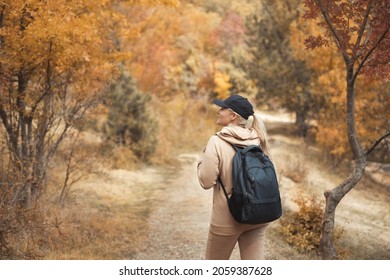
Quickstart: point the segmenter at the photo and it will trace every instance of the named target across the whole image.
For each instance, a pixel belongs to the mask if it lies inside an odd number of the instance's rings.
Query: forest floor
[[[112,215],[128,219],[126,212],[135,207],[129,200],[137,201],[137,205],[146,205],[144,225],[138,233],[139,242],[133,243],[131,251],[119,258],[145,260],[167,260],[172,259],[191,260],[204,259],[204,256],[212,203],[212,190],[203,190],[198,183],[196,168],[199,153],[190,152],[177,155],[181,165],[166,167],[148,167],[138,171],[120,170],[107,170],[104,179],[95,177],[79,184],[74,190],[83,197],[83,193],[88,195],[90,201],[98,197],[105,197],[106,208],[111,206]],[[336,211],[336,227],[342,228],[344,232],[340,244],[347,253],[345,259],[361,259],[365,260],[390,259],[390,186],[379,186],[367,180],[364,180],[343,198]],[[294,201],[301,192],[307,195],[315,195],[323,203],[324,191],[335,187],[345,178],[336,171],[326,166],[316,148],[306,143],[300,138],[280,133],[280,128],[290,126],[289,116],[271,115],[265,116],[266,125],[269,131],[273,155],[278,171],[284,211],[297,211],[297,205]],[[281,220],[277,220],[268,227],[265,258],[273,260],[286,260],[319,259],[319,254],[302,253],[286,242],[277,229]],[[290,174],[295,171],[303,177],[297,182],[292,180]],[[234,248],[231,259],[239,259],[238,248]],[[118,258],[114,255],[108,255],[104,258]],[[121,223],[131,223],[130,219]],[[97,196],[90,196],[95,191]],[[131,234],[123,231],[122,235]],[[286,214],[282,219],[289,218]]]

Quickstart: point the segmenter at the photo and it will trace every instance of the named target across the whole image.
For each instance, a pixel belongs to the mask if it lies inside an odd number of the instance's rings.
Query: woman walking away
[[[223,127],[216,135],[211,136],[198,163],[198,177],[201,187],[205,189],[209,189],[213,188],[213,204],[205,257],[207,259],[220,260],[229,259],[236,244],[238,242],[241,260],[256,260],[264,258],[264,246],[266,229],[269,223],[259,224],[243,224],[236,222],[230,213],[228,206],[226,197],[219,181],[220,179],[229,196],[232,190],[232,161],[235,151],[232,145],[243,147],[250,145],[260,145],[265,153],[270,157],[270,152],[265,127],[258,114],[254,113],[253,107],[247,99],[239,95],[232,95],[225,100],[215,99],[214,103],[220,107],[218,113],[217,124]]]

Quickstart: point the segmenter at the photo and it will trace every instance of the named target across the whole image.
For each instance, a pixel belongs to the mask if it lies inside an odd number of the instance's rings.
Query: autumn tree
[[[388,4],[389,0],[334,1],[328,0],[305,0],[307,8],[304,17],[309,20],[319,20],[319,25],[323,30],[323,34],[307,37],[306,44],[308,48],[314,48],[320,46],[326,46],[331,47],[335,45],[344,62],[346,97],[346,133],[355,164],[353,169],[348,178],[334,189],[325,192],[326,202],[323,220],[321,243],[322,254],[324,259],[333,259],[337,257],[336,251],[334,247],[333,238],[336,207],[344,196],[355,187],[363,176],[367,163],[367,158],[382,141],[390,135],[390,127],[388,122],[379,135],[372,135],[372,144],[363,148],[356,126],[356,89],[357,81],[362,75],[371,79],[388,80],[390,60],[389,52],[390,42],[389,30],[390,26]]]
[[[51,232],[52,227],[58,227],[49,222],[40,200],[46,189],[47,177],[53,156],[57,153],[60,145],[69,134],[78,135],[79,124],[84,120],[89,110],[102,100],[102,96],[107,85],[118,76],[118,68],[129,56],[128,50],[124,51],[120,46],[122,42],[135,39],[138,33],[123,14],[127,6],[137,5],[141,2],[146,5],[171,4],[178,1],[173,0],[118,1],[112,0],[97,1],[91,0],[29,0],[25,1],[13,0],[0,3],[0,177],[0,259],[25,259],[42,258],[48,245],[53,242]],[[79,166],[72,155],[75,151],[72,147],[80,144],[71,140],[70,151],[63,149],[69,155],[63,188],[60,199],[64,199],[75,178],[69,179],[69,175]],[[83,163],[89,163],[84,158]]]
[[[68,131],[84,118],[85,113],[99,101],[106,85],[116,74],[118,64],[128,58],[128,54],[118,47],[118,39],[134,38],[135,33],[122,13],[125,5],[136,5],[135,1],[102,1],[98,2],[90,0],[64,0],[42,1],[38,0],[22,1],[7,1],[0,4],[0,116],[6,140],[11,170],[6,183],[14,188],[15,200],[28,205],[36,200],[44,190],[48,164]],[[164,4],[173,4],[176,0],[165,0],[157,1],[151,0],[142,2],[149,5]]]
[[[290,111],[295,113],[296,117],[296,122],[300,134],[305,137],[308,127],[307,120],[314,117],[318,111],[318,106],[321,102],[311,90],[310,85],[313,74],[308,68],[304,60],[297,58],[292,51],[290,26],[299,15],[299,10],[300,0],[294,1],[275,1],[263,0],[257,9],[257,13],[253,17],[248,19],[248,37],[247,42],[249,50],[252,55],[252,60],[247,64],[246,68],[252,78],[255,82],[259,91],[258,95],[258,99],[265,103],[271,104],[275,102]]]
[[[39,1],[14,1],[1,5],[1,56],[0,60],[1,82],[0,117],[4,127],[9,151],[12,177],[9,183],[16,188],[15,193],[27,206],[38,197],[43,190],[48,163],[69,129],[80,119],[96,97],[102,84],[99,80],[105,80],[110,77],[102,70],[106,66],[103,58],[104,54],[100,42],[101,38],[97,31],[97,18],[92,14],[79,12],[83,9],[90,10],[87,3],[60,1],[43,2]]]
[[[348,140],[343,133],[347,130],[345,120],[339,116],[344,115],[346,111],[346,95],[344,62],[342,56],[338,56],[337,49],[323,46],[310,51],[306,49],[304,41],[308,34],[321,34],[321,28],[313,21],[307,21],[301,17],[292,22],[290,40],[293,54],[295,58],[304,61],[306,65],[312,74],[309,85],[309,90],[317,100],[322,100],[316,114],[314,135],[317,144],[326,151],[335,162],[339,162],[343,159],[350,159],[349,147]],[[389,92],[386,88],[386,82],[378,79],[371,79],[366,76],[356,81],[356,86],[358,89],[355,102],[357,115],[356,116],[357,129],[362,145],[369,145],[372,140],[372,135],[380,133],[380,128],[383,128],[390,117],[390,113],[387,109],[390,105]],[[370,160],[385,162],[389,160],[386,151],[386,142],[382,143],[370,156]]]

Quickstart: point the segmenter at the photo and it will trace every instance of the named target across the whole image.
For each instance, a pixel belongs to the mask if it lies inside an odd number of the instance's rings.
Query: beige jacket
[[[230,125],[222,128],[222,130],[210,138],[198,163],[197,169],[199,182],[202,188],[207,189],[213,188],[213,201],[210,228],[215,234],[224,235],[230,235],[236,232],[257,227],[257,225],[246,225],[237,223],[231,215],[229,211],[226,198],[222,188],[217,180],[219,175],[229,196],[231,194],[232,186],[232,159],[235,153],[234,149],[229,143],[241,146],[256,145],[260,145],[260,140],[255,130],[249,129],[234,125]]]

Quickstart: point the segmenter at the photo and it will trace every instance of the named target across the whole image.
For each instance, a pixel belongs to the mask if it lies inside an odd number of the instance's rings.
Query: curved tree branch
[[[367,156],[372,153],[378,144],[380,144],[381,141],[390,136],[390,127],[383,135],[376,140],[374,142],[370,147],[371,148],[368,148],[366,152],[365,152]]]
[[[369,1],[368,5],[367,3],[367,8],[366,12],[364,16],[364,19],[361,25],[360,26],[357,39],[353,50],[353,56],[358,57],[359,55],[357,51],[361,43],[362,38],[368,21],[369,15],[371,11],[372,7],[372,1]]]
[[[341,43],[342,41],[340,35],[337,31],[330,18],[329,14],[322,1],[317,0],[313,0],[314,2],[320,10],[323,16],[325,21],[329,28],[332,34],[335,39],[335,42],[340,50],[346,64],[349,65],[349,64],[351,60],[345,48],[343,48]]]

